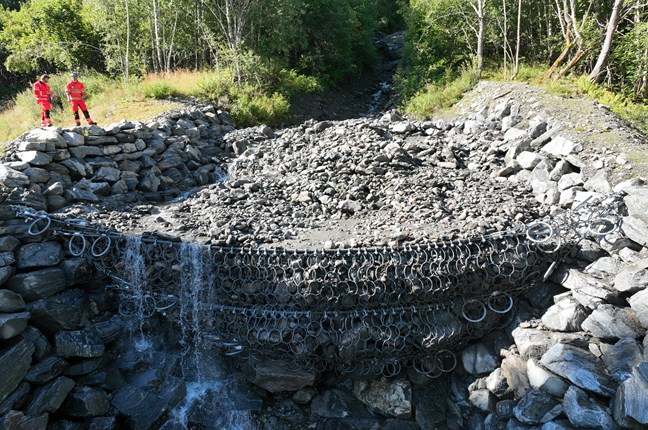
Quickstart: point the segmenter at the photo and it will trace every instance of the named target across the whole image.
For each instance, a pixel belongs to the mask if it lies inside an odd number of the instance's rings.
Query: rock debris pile
[[[546,281],[515,303],[508,321],[458,352],[458,369],[435,379],[404,368],[390,378],[296,371],[279,362],[244,371],[260,387],[281,387],[264,391],[239,378],[236,383],[240,394],[235,407],[251,413],[258,429],[529,429],[642,429],[648,427],[648,190],[641,179],[617,174],[633,170],[613,152],[590,147],[591,142],[578,140],[555,118],[506,92],[487,98],[488,84],[480,84],[481,101],[461,120],[413,122],[392,112],[378,118],[314,122],[278,131],[263,127],[234,131],[226,116],[208,108],[178,113],[142,124],[123,123],[114,127],[39,131],[25,135],[9,150],[7,163],[1,164],[0,303],[0,428],[157,429],[169,410],[183,399],[186,387],[178,370],[179,357],[168,350],[140,354],[125,333],[127,323],[116,314],[113,293],[96,276],[87,260],[72,255],[60,238],[29,236],[29,225],[15,218],[7,204],[22,204],[38,210],[54,210],[126,231],[158,231],[214,245],[257,247],[344,247],[419,243],[443,236],[471,236],[511,228],[613,193],[622,197],[612,216],[622,221],[607,235],[586,234],[575,253],[560,261]],[[198,428],[217,429],[214,413],[191,411],[190,423]],[[152,205],[188,191],[183,201]],[[220,176],[215,167],[222,166],[229,177]]]

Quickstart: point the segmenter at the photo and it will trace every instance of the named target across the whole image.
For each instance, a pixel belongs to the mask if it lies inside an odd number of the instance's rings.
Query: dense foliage
[[[608,88],[636,101],[648,101],[648,4],[639,0],[558,0],[554,1],[534,0],[411,0],[403,8],[408,30],[408,40],[406,52],[406,72],[401,75],[402,90],[407,97],[413,96],[432,81],[438,84],[456,79],[465,69],[474,68],[478,76],[483,70],[477,67],[477,57],[481,55],[485,68],[498,71],[505,80],[519,77],[522,64],[537,64],[549,69],[543,76],[546,81],[556,80],[568,74],[590,74],[590,82],[602,84]],[[600,73],[594,72],[598,59],[602,59]],[[483,46],[482,51],[478,50],[480,38]],[[480,22],[485,29],[479,33]]]

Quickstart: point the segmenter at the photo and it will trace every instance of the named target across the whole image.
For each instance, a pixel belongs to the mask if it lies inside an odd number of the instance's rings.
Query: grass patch
[[[93,119],[102,125],[117,122],[124,119],[144,121],[166,111],[179,108],[181,104],[167,100],[174,96],[196,98],[200,101],[213,104],[231,113],[239,126],[250,126],[262,123],[274,126],[283,124],[290,112],[290,95],[323,91],[324,87],[317,78],[301,75],[291,70],[277,69],[271,82],[237,83],[234,72],[227,67],[216,71],[178,71],[167,74],[151,74],[139,79],[133,78],[127,85],[121,80],[90,72],[80,74],[80,79],[86,87],[88,94],[86,102]],[[14,140],[23,133],[40,125],[40,108],[35,102],[31,87],[26,87],[6,104],[4,110],[0,111],[0,150],[4,143]],[[63,90],[69,79],[68,74],[52,75],[49,83],[54,93],[51,114],[54,126],[69,126],[73,124],[73,116]]]
[[[465,70],[455,79],[447,82],[427,84],[424,89],[405,102],[403,109],[407,114],[421,119],[430,117],[438,111],[449,108],[459,101],[465,93],[471,89],[478,81],[477,75],[472,71]]]

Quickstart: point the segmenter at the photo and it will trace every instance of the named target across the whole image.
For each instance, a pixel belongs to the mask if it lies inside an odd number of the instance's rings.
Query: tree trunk
[[[585,51],[579,48],[579,49],[574,56],[552,79],[552,81],[556,81],[562,77],[573,67],[577,64],[584,55]]]
[[[608,24],[605,39],[595,65],[588,78],[593,83],[600,83],[602,79],[602,69],[607,60],[607,58],[611,49],[613,37],[618,23],[620,11],[622,9],[624,0],[615,0],[614,4]]]
[[[508,30],[507,21],[507,17],[506,0],[502,0],[503,10],[503,55],[503,77],[505,80],[508,78],[507,61],[508,52],[507,50],[508,40],[508,36],[507,34]]]
[[[521,20],[522,0],[518,0],[517,28],[516,39],[516,43],[515,62],[513,74],[512,79],[516,78],[519,72],[519,56],[520,50],[521,28]]]
[[[126,45],[125,50],[124,73],[124,79],[125,83],[129,83],[129,67],[130,45],[130,21],[129,4],[129,0],[125,0],[126,25]]]
[[[477,0],[478,31],[477,50],[477,71],[477,75],[480,76],[483,70],[483,50],[485,27],[485,23],[484,14],[485,4],[486,0]]]
[[[546,79],[550,79],[558,66],[563,62],[565,58],[568,54],[572,46],[572,44],[570,43],[566,43],[565,47],[561,53],[544,75],[543,79],[546,80]]]

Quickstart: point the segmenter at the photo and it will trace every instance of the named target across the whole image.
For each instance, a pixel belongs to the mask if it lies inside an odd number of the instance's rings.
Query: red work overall
[[[85,87],[81,82],[77,80],[73,80],[68,83],[65,90],[68,99],[71,103],[71,106],[74,114],[74,118],[77,125],[80,125],[80,121],[78,109],[80,108],[84,115],[84,116],[90,125],[94,124],[94,122],[90,117],[88,110],[85,103],[83,99],[86,94]]]
[[[50,112],[51,106],[51,97],[52,93],[50,88],[48,84],[39,80],[33,84],[33,91],[36,97],[37,102],[41,108],[41,126],[51,126]]]

